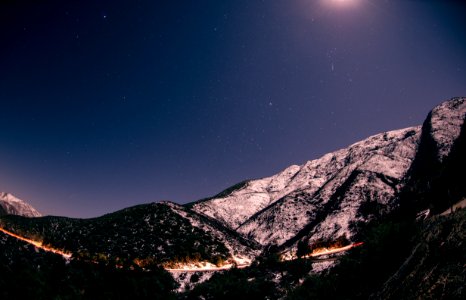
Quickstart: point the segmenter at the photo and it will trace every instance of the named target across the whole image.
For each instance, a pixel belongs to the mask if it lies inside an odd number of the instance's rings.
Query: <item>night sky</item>
[[[421,124],[429,110],[441,101],[466,94],[466,5],[460,1],[358,0],[275,0],[118,1],[45,1],[10,1],[0,3],[0,191],[9,192],[30,203],[42,213],[78,217],[92,217],[136,204],[162,200],[184,203],[212,195],[242,180],[272,175],[292,164],[300,164],[380,132]]]

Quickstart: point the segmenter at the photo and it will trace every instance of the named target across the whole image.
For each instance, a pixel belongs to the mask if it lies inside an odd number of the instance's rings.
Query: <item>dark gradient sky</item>
[[[466,94],[466,8],[462,1],[327,0],[143,1],[10,1],[0,3],[0,190],[10,192],[27,201],[45,214],[85,217],[96,216],[135,204],[167,199],[183,203],[212,195],[241,180],[271,175],[292,164],[300,164],[379,132],[420,124],[433,106],[450,97]]]

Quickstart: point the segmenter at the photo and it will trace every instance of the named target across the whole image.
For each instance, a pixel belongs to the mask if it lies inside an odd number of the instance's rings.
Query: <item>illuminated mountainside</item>
[[[371,150],[369,146],[359,154],[381,151],[374,156],[391,157],[395,163],[391,165],[378,163],[358,164],[347,172],[330,179],[328,183],[337,182],[342,175],[341,183],[329,185],[327,207],[319,207],[306,211],[304,203],[319,202],[320,193],[325,195],[326,184],[312,196],[303,193],[300,197],[283,197],[290,201],[285,205],[279,207],[281,200],[256,213],[238,228],[239,232],[248,225],[255,229],[259,223],[265,225],[259,233],[266,237],[292,232],[300,214],[321,214],[308,223],[294,236],[277,249],[284,251],[304,249],[338,239],[342,233],[365,242],[362,246],[329,263],[322,268],[317,261],[298,260],[295,265],[274,264],[272,260],[261,260],[255,270],[226,274],[196,287],[189,295],[201,296],[205,299],[215,299],[224,295],[234,295],[238,287],[259,298],[282,299],[411,299],[415,298],[464,299],[466,295],[464,285],[466,278],[464,270],[466,213],[464,208],[466,196],[466,137],[466,98],[455,98],[434,108],[420,128],[412,128],[416,132],[394,142],[386,149],[379,147],[381,134],[357,144],[370,145],[367,141],[372,139],[376,146]],[[199,207],[208,208],[204,203],[219,198],[227,198],[234,203],[234,191],[199,203]],[[409,133],[409,129],[388,133],[395,137],[402,132]],[[279,226],[283,219],[288,221],[285,226]],[[247,189],[247,185],[241,185],[240,189]],[[257,235],[248,235],[257,240]],[[409,149],[405,152],[396,149]],[[290,215],[283,214],[288,210]]]
[[[323,156],[322,158],[310,161],[300,166],[293,165],[276,175],[263,179],[247,181],[239,185],[228,194],[221,197],[216,197],[192,204],[192,210],[214,218],[232,228],[244,233],[251,232],[245,228],[251,221],[251,217],[256,218],[277,202],[285,202],[291,198],[295,199],[300,198],[310,199],[319,195],[328,199],[342,183],[348,178],[352,171],[357,170],[385,174],[389,177],[398,180],[402,178],[414,157],[419,137],[419,127],[410,128],[376,135],[349,147]],[[306,220],[298,221],[306,223]],[[264,241],[265,245],[269,241]]]
[[[238,228],[238,231],[257,240],[263,244],[275,243],[281,245],[304,230],[309,231],[315,239],[336,237],[346,235],[349,239],[353,233],[350,227],[352,222],[366,222],[375,212],[365,212],[361,209],[364,204],[383,206],[385,211],[389,212],[395,204],[392,201],[396,192],[399,188],[399,183],[409,166],[415,152],[418,135],[418,127],[390,132],[374,136],[362,142],[353,145],[346,149],[329,154],[319,160],[310,162],[305,165],[302,171],[308,179],[305,185],[297,186],[291,192],[269,207],[256,214]],[[315,172],[319,170],[326,175],[316,178],[307,174]]]
[[[393,299],[407,297],[413,289],[419,291],[419,297],[424,297],[434,288],[437,294],[462,298],[462,284],[465,280],[461,265],[452,260],[441,258],[444,253],[464,261],[464,212],[438,217],[466,198],[466,122],[466,98],[455,98],[439,105],[430,112],[423,125],[379,134],[299,166],[294,165],[271,177],[241,182],[215,196],[185,205],[168,202],[153,203],[131,207],[93,219],[75,219],[59,217],[26,218],[39,215],[32,207],[8,194],[0,194],[0,206],[6,216],[0,216],[0,225],[13,235],[0,234],[0,243],[8,257],[16,260],[15,247],[23,245],[19,255],[31,258],[31,246],[14,240],[15,234],[46,246],[72,254],[71,263],[90,263],[128,270],[143,268],[147,272],[162,266],[177,274],[177,281],[185,283],[191,288],[198,282],[208,280],[193,289],[192,299],[219,299],[223,294],[249,288],[259,298],[282,298],[288,294],[292,299],[317,298],[330,292],[329,298],[344,298],[349,296],[325,287],[321,282],[357,290],[362,295]],[[320,249],[317,245],[337,245],[343,249],[356,249],[320,261],[305,262],[295,259],[298,252]],[[179,272],[196,272],[195,266],[205,262],[227,267],[245,261],[242,267],[217,276],[186,275]],[[446,293],[440,291],[445,275],[454,278]],[[315,274],[301,285],[302,281],[309,273]],[[290,260],[277,262],[280,255]],[[430,274],[425,282],[422,277],[426,272]]]
[[[388,214],[400,205],[397,195],[409,182],[408,178],[416,178],[416,165],[429,166],[432,162],[422,162],[423,157],[432,155],[437,163],[445,161],[460,134],[466,112],[465,98],[454,98],[433,109],[422,128],[418,126],[375,135],[355,144],[299,166],[294,165],[271,177],[243,182],[214,197],[187,205],[196,212],[215,219],[246,237],[263,245],[277,244],[285,248],[296,245],[297,241],[304,239],[311,243],[317,240],[328,240],[344,236],[349,239],[358,233],[357,229],[372,220]]]
[[[292,166],[272,177],[249,181],[240,186],[224,197],[213,198],[193,204],[192,209],[201,214],[214,218],[245,236],[263,245],[274,244],[281,245],[298,235],[311,234],[313,239],[328,238],[345,235],[349,238],[353,235],[351,223],[368,221],[376,214],[389,212],[397,204],[393,202],[395,194],[402,188],[402,180],[415,156],[420,134],[420,126],[376,135],[338,151],[326,155],[319,159],[308,162],[301,166]]]
[[[425,167],[447,164],[450,153],[456,153],[453,146],[460,135],[466,108],[465,98],[455,98],[434,108],[422,127],[414,127],[378,134],[340,150],[328,154],[299,166],[293,165],[276,175],[261,179],[242,182],[216,196],[183,206],[168,202],[137,206],[97,218],[85,220],[51,217],[34,220],[9,217],[2,219],[8,228],[20,231],[29,236],[38,236],[46,242],[74,253],[103,254],[109,256],[136,259],[151,258],[158,262],[165,262],[191,256],[212,261],[216,257],[226,260],[235,257],[246,257],[250,259],[258,255],[260,247],[276,245],[282,250],[296,250],[297,242],[304,241],[309,244],[342,238],[355,243],[360,229],[372,221],[387,215],[400,206],[400,192],[407,193],[415,187],[419,189],[426,180],[423,176],[435,172]],[[2,199],[9,199],[9,203],[24,203],[12,200],[12,195],[2,194]],[[35,215],[35,210],[20,210],[25,215]]]

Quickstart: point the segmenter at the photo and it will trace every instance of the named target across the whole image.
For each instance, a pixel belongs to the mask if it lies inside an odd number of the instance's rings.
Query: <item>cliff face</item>
[[[466,195],[465,180],[465,174],[466,163],[465,159],[466,147],[466,126],[464,121],[466,114],[466,98],[455,98],[434,108],[423,124],[419,147],[412,165],[406,177],[403,191],[400,195],[402,204],[412,211],[418,211],[428,209],[433,213],[440,213]]]
[[[421,232],[416,244],[409,256],[394,275],[386,282],[380,292],[373,296],[378,299],[464,299],[466,292],[464,285],[466,278],[465,266],[466,256],[466,211],[465,207],[466,199],[466,126],[464,122],[466,111],[466,98],[456,98],[449,102],[442,104],[439,109],[434,109],[424,124],[419,149],[415,159],[406,179],[405,189],[400,195],[400,201],[410,214],[424,209],[429,211],[430,217],[421,222]],[[445,117],[436,116],[441,110]]]
[[[464,269],[466,260],[466,208],[445,216],[434,217],[424,223],[421,235],[411,254],[399,269],[384,285],[379,293],[373,295],[373,299],[464,299],[466,292],[464,284],[466,280],[466,273]]]

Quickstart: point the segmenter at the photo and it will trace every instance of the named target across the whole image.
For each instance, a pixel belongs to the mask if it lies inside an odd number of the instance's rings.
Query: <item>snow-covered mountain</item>
[[[398,295],[410,295],[414,289],[420,295],[431,295],[433,288],[445,292],[445,278],[455,278],[447,288],[447,295],[462,295],[464,279],[464,251],[464,212],[450,213],[451,217],[435,217],[416,223],[416,214],[423,210],[423,217],[453,211],[454,204],[466,200],[466,121],[466,98],[454,98],[435,107],[429,114],[423,125],[379,134],[301,165],[292,165],[274,176],[241,182],[212,197],[184,205],[168,202],[139,205],[91,219],[76,219],[61,217],[28,218],[23,216],[39,216],[38,212],[29,205],[9,194],[0,193],[0,227],[6,231],[0,233],[0,267],[28,259],[34,262],[32,270],[40,272],[50,263],[45,253],[37,252],[23,241],[15,239],[15,234],[72,255],[71,259],[80,262],[69,266],[86,269],[94,265],[134,271],[142,267],[141,274],[149,274],[163,266],[176,274],[176,280],[188,286],[199,284],[187,298],[219,299],[232,290],[270,291],[269,299],[283,299],[292,289],[322,287],[324,296],[328,292],[320,276],[314,284],[301,280],[310,272],[326,277],[330,285],[346,283],[352,276],[359,276],[358,281],[349,281],[348,286],[360,284],[370,286],[366,293],[377,292],[377,299],[399,299]],[[329,246],[344,245],[356,241],[363,251],[353,250],[320,259],[277,261],[278,253],[292,259],[294,254]],[[214,264],[218,266],[248,265],[253,262],[249,267],[219,274],[202,283],[211,275],[204,267]],[[344,254],[349,258],[344,264],[337,263]],[[415,229],[422,224],[422,237]],[[373,276],[377,276],[372,283],[366,281]],[[321,295],[307,292],[301,295]],[[384,271],[377,275],[381,266]]]
[[[455,98],[438,106],[431,111],[423,125],[377,134],[343,149],[328,154],[300,165],[293,165],[270,177],[242,182],[212,197],[184,205],[167,202],[138,206],[89,220],[43,218],[25,220],[21,218],[5,217],[0,219],[8,230],[28,236],[40,236],[54,246],[88,254],[105,253],[108,257],[128,255],[132,258],[148,257],[159,262],[168,262],[197,253],[207,260],[240,258],[250,260],[259,254],[262,249],[275,244],[283,252],[296,250],[298,242],[303,241],[310,244],[340,240],[355,242],[358,236],[368,223],[386,216],[401,206],[413,207],[416,211],[434,206],[443,212],[448,204],[435,202],[446,198],[441,195],[448,195],[450,202],[466,195],[465,185],[459,173],[464,171],[466,98]],[[38,212],[27,204],[9,194],[2,193],[0,197],[0,213],[28,216],[40,216]]]
[[[280,245],[292,238],[311,223],[316,223],[312,230],[314,238],[320,238],[346,234],[348,238],[351,233],[349,229],[350,222],[363,219],[357,214],[362,203],[374,201],[389,207],[395,193],[399,189],[398,185],[408,169],[415,155],[421,127],[414,127],[406,129],[379,134],[341,150],[325,155],[319,159],[310,161],[300,166],[291,166],[277,175],[262,179],[249,181],[241,188],[222,198],[216,198],[193,205],[193,210],[218,220],[233,229],[263,245],[274,244]]]
[[[378,134],[340,150],[325,155],[318,159],[309,161],[301,166],[294,165],[273,176],[241,183],[211,198],[187,205],[199,214],[215,219],[246,237],[265,246],[273,244],[286,248],[296,246],[297,241],[304,239],[311,243],[317,240],[331,240],[343,236],[350,240],[358,233],[358,228],[375,218],[388,214],[399,205],[397,196],[408,181],[408,172],[412,169],[413,161],[418,161],[420,145],[425,144],[427,139],[430,148],[434,148],[435,156],[440,163],[447,158],[460,134],[466,112],[466,98],[455,98],[441,104],[432,110],[423,126],[414,127]]]
[[[40,217],[41,215],[37,210],[27,203],[17,198],[11,194],[2,192],[0,194],[0,215],[6,214],[17,215],[28,217]]]

